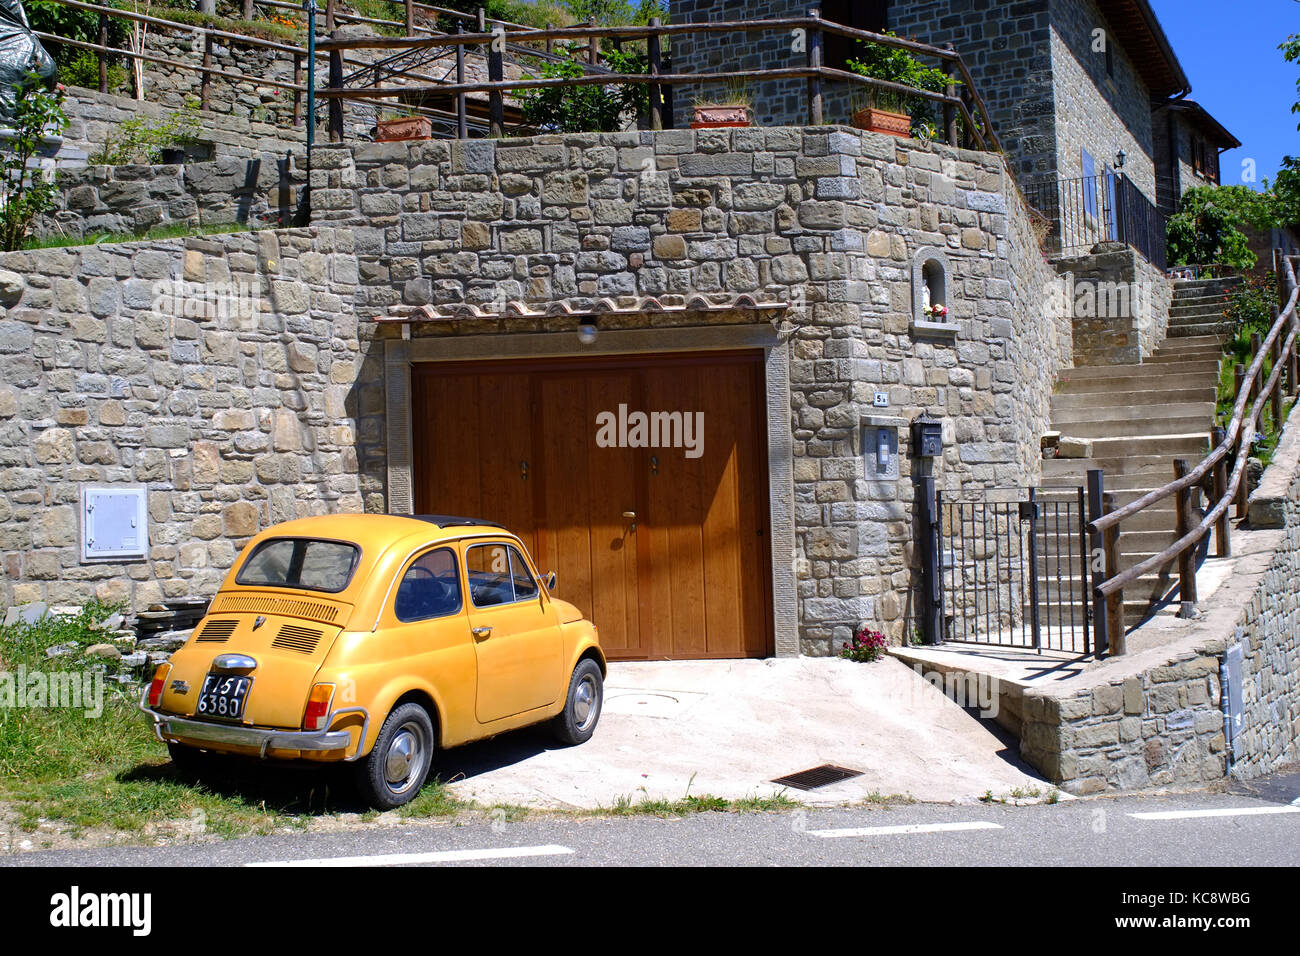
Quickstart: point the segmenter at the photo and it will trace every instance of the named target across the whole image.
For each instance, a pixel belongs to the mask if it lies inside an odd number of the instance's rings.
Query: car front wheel
[[[603,680],[600,667],[593,659],[585,659],[578,664],[572,675],[564,708],[554,720],[552,727],[556,737],[565,744],[574,745],[584,743],[592,736],[600,715],[603,698]]]
[[[434,735],[432,721],[424,708],[413,702],[396,707],[385,720],[371,753],[355,765],[355,778],[362,797],[374,807],[383,810],[392,809],[407,803],[416,796],[427,778],[432,762]]]

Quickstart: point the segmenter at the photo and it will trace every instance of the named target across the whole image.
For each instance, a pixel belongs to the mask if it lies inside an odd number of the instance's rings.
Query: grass
[[[600,807],[595,813],[602,815],[620,817],[635,816],[680,817],[709,812],[752,813],[794,809],[802,804],[781,792],[771,796],[754,795],[734,800],[708,795],[688,795],[676,800],[648,798],[643,789],[640,801],[629,795],[619,796],[611,807]]]
[[[64,236],[33,239],[23,246],[24,250],[120,243],[245,232],[253,232],[270,226],[250,226],[244,223],[229,223],[194,226],[183,222],[154,227],[141,232],[129,233],[95,232],[79,236]]]

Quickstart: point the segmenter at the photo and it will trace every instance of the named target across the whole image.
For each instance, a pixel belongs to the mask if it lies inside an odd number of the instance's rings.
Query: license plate
[[[251,677],[219,674],[209,674],[204,681],[196,708],[196,715],[228,719],[239,719],[243,713],[251,681]]]

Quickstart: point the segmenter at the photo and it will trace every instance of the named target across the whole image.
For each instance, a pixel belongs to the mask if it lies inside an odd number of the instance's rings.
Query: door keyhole
[[[636,529],[636,511],[626,511],[622,513],[622,518],[630,520],[630,530],[635,533]]]
[[[650,460],[651,466],[651,470],[653,475],[657,475],[659,471],[659,464],[657,456],[651,456]]]
[[[525,460],[521,460],[520,466],[521,470],[521,480],[528,481],[528,462]]]

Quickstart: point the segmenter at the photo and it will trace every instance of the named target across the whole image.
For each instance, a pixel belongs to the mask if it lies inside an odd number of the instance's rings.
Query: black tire
[[[568,745],[582,744],[591,738],[599,718],[603,701],[603,680],[600,665],[589,657],[580,662],[573,672],[569,685],[563,710],[552,721],[552,730],[557,739]]]
[[[418,794],[431,769],[435,740],[433,724],[426,710],[418,704],[408,703],[395,708],[386,719],[370,753],[354,764],[354,780],[362,798],[376,809],[387,810],[404,805]]]

